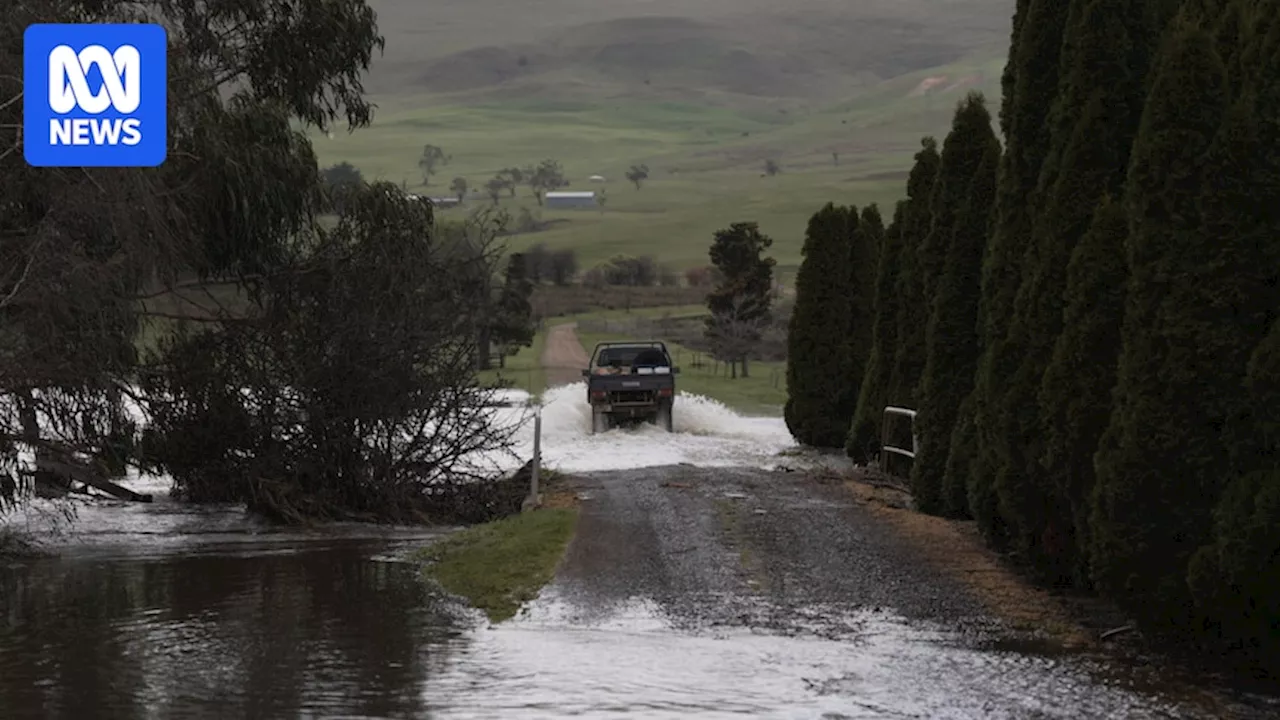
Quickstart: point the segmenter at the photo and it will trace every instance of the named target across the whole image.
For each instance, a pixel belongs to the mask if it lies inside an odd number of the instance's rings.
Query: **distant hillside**
[[[367,86],[376,96],[448,95],[466,99],[540,96],[566,98],[647,98],[735,105],[770,100],[835,101],[879,81],[944,64],[978,53],[999,54],[1006,44],[1014,0],[791,0],[785,3],[744,0],[476,0],[428,4],[419,0],[371,0],[388,43],[385,55],[377,61]]]

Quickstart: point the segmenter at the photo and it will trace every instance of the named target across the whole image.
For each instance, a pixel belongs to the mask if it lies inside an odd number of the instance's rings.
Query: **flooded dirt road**
[[[522,618],[479,632],[436,686],[440,718],[603,716],[626,709],[640,717],[901,718],[1207,718],[1267,716],[1266,708],[1224,705],[1193,687],[1154,672],[1122,667],[1101,658],[1063,652],[1029,653],[1027,638],[986,615],[978,602],[911,552],[844,491],[790,474],[751,469],[676,466],[584,475],[580,491],[585,495],[578,532],[557,578]],[[483,677],[484,693],[471,691],[473,674]]]
[[[136,486],[159,497],[151,506],[98,502],[82,507],[74,536],[48,539],[57,556],[0,565],[0,718],[518,718],[598,717],[685,718],[1179,718],[1280,716],[1280,707],[1240,696],[1234,707],[1217,703],[1194,682],[1081,654],[1037,652],[990,616],[962,587],[917,555],[886,524],[837,486],[824,485],[778,466],[807,467],[831,461],[798,455],[779,418],[743,417],[705,398],[681,396],[674,434],[646,426],[591,435],[579,384],[548,392],[542,417],[547,464],[575,474],[583,499],[578,533],[553,584],[516,619],[493,627],[424,583],[410,554],[439,533],[351,524],[281,532],[249,519],[237,507],[188,508],[163,497],[163,486]]]

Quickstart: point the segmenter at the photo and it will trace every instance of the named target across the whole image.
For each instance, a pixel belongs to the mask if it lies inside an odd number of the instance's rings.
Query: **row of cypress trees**
[[[890,404],[916,408],[920,452],[910,471],[913,495],[924,512],[976,519],[988,542],[1017,554],[1046,582],[1096,590],[1117,601],[1148,628],[1280,665],[1280,220],[1280,0],[1018,0],[998,122],[1002,148],[981,94],[965,97],[941,146],[925,137],[889,227],[877,243],[844,210],[828,205],[810,223],[792,327],[787,423],[800,442],[845,448],[858,461],[875,448],[883,407]],[[875,278],[854,280],[854,256],[875,264]],[[850,349],[870,334],[867,354]]]

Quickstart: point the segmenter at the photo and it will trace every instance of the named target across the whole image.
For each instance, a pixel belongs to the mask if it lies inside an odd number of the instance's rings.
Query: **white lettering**
[[[66,45],[59,45],[49,52],[49,107],[55,113],[66,114],[76,109],[92,114],[102,113],[110,107],[121,113],[131,113],[137,110],[141,102],[140,52],[133,45],[122,45],[113,54],[100,45],[87,46],[78,53]],[[88,70],[96,64],[103,78],[103,84],[97,93],[91,93],[87,79]]]
[[[134,146],[141,142],[141,122],[137,119],[98,119],[78,118],[67,120],[50,119],[50,145],[119,145]]]

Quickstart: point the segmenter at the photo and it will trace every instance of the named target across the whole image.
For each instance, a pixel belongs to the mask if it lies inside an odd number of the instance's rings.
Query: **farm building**
[[[596,191],[559,191],[546,193],[544,197],[545,207],[550,208],[593,208],[597,206]]]
[[[430,197],[429,199],[434,206],[440,208],[447,208],[454,207],[460,204],[459,198],[454,196],[452,197]]]

